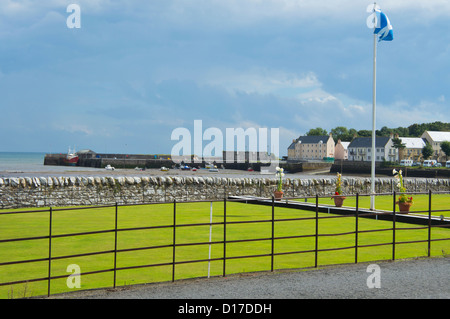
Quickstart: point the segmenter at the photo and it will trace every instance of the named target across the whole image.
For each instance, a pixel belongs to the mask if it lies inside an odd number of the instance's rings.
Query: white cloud
[[[231,93],[239,91],[247,93],[272,94],[283,96],[294,96],[305,91],[322,86],[314,72],[310,72],[303,74],[298,74],[286,72],[279,70],[272,70],[259,68],[245,71],[239,71],[227,69],[217,69],[210,70],[198,80],[204,84],[216,86],[221,86]]]
[[[410,104],[402,99],[389,104],[377,104],[377,127],[387,126],[390,127],[400,127],[398,126],[406,127],[415,123],[429,123],[437,121],[448,122],[450,121],[450,117],[446,105],[442,103],[438,103],[431,101],[423,100],[416,104]]]
[[[314,0],[176,0],[152,1],[128,0],[41,0],[37,1],[31,0],[1,0],[0,5],[0,17],[40,16],[45,11],[63,11],[71,3],[79,4],[83,13],[92,14],[102,14],[114,12],[116,14],[131,14],[149,18],[159,17],[171,23],[190,24],[202,21],[220,21],[220,25],[216,22],[215,27],[220,27],[224,25],[239,27],[257,22],[263,22],[269,19],[278,19],[295,21],[301,19],[310,20],[329,18],[334,18],[344,21],[358,21],[367,15],[365,10],[368,3],[354,0],[324,0],[320,1]],[[450,16],[450,2],[446,0],[386,0],[378,3],[387,12],[400,12],[404,14],[411,12],[419,12],[423,16],[430,18],[438,16]]]
[[[333,19],[356,22],[362,20],[363,25],[367,16],[366,9],[369,3],[352,0],[331,0],[325,1],[307,0],[191,0],[172,0],[167,12],[167,17],[172,17],[174,22],[187,23],[193,20],[194,15],[198,20],[209,21],[220,21],[221,26],[225,25],[239,27],[259,22],[263,22],[273,19],[279,19],[283,21],[313,21],[319,19]],[[398,12],[403,14],[414,13],[422,15],[428,19],[440,16],[450,16],[450,2],[446,0],[387,0],[378,3],[387,12]]]
[[[80,133],[88,135],[92,135],[94,133],[93,130],[89,126],[81,124],[65,123],[58,123],[53,125],[55,130],[60,131],[62,131],[72,133]]]
[[[337,98],[329,93],[320,88],[314,88],[313,90],[303,93],[297,95],[297,98],[303,103],[316,102],[323,103],[331,101],[337,101]]]

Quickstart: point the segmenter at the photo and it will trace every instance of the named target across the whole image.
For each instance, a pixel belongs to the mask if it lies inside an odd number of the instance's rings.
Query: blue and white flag
[[[379,36],[379,41],[392,41],[393,39],[393,29],[387,16],[382,12],[378,10],[376,10],[377,15],[377,19],[376,26],[374,32],[374,34],[378,34]]]

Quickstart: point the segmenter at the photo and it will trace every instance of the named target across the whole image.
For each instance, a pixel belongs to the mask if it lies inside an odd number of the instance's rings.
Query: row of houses
[[[322,160],[328,158],[353,161],[371,161],[373,156],[375,156],[375,161],[399,161],[403,159],[409,159],[414,161],[418,161],[422,160],[422,150],[427,142],[433,147],[433,154],[431,158],[441,162],[446,161],[446,156],[440,146],[442,142],[446,141],[450,142],[450,132],[425,131],[420,138],[400,137],[396,136],[401,140],[405,147],[400,150],[394,147],[393,138],[393,134],[389,137],[377,137],[375,140],[375,151],[372,155],[372,137],[359,137],[355,138],[350,142],[343,142],[338,140],[336,144],[331,134],[324,136],[301,136],[293,141],[288,148],[288,161],[299,161]]]

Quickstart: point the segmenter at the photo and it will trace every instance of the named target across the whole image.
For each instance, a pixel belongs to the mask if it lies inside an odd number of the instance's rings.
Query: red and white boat
[[[65,163],[72,166],[76,165],[79,159],[79,157],[75,151],[76,150],[71,151],[70,147],[69,149],[65,159],[64,160]]]

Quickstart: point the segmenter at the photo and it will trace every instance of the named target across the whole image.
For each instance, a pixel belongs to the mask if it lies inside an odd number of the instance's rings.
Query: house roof
[[[416,149],[422,149],[426,144],[423,138],[413,138],[399,137],[399,138],[402,142],[402,144],[405,144],[405,148]]]
[[[358,137],[353,140],[348,147],[349,148],[367,148],[372,146],[372,138],[370,137]],[[376,145],[376,147],[383,147],[387,144],[390,139],[390,137],[376,137],[375,141]]]
[[[320,142],[325,143],[327,143],[328,139],[331,138],[329,135],[325,135],[321,136],[300,136],[297,140],[296,138],[296,142],[300,142],[304,144],[316,144]]]
[[[299,143],[306,144],[317,144],[321,142],[325,144],[328,142],[329,138],[333,138],[332,137],[328,135],[323,135],[325,136],[301,136],[291,143],[291,145],[287,148],[289,149],[293,149],[295,148],[295,144],[301,142]]]
[[[426,131],[430,137],[434,142],[437,142],[450,141],[450,132],[436,131]],[[421,136],[424,137],[424,135]]]

